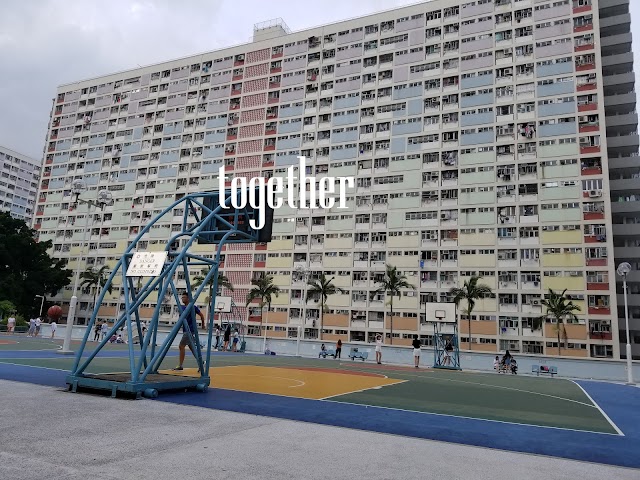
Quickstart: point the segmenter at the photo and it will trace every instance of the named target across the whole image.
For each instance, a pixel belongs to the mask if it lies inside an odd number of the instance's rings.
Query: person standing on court
[[[341,351],[342,343],[341,339],[338,339],[336,346],[336,354],[334,358],[341,358]]]
[[[40,332],[41,326],[41,321],[40,317],[36,317],[34,325],[35,325],[35,330],[34,337],[38,337]]]
[[[220,340],[220,329],[218,325],[216,325],[215,334],[215,343],[214,350],[218,351]]]
[[[228,350],[231,334],[231,328],[230,323],[225,330],[223,339],[224,341],[223,347],[223,351],[227,351]]]
[[[413,340],[412,345],[414,349],[413,353],[414,359],[414,364],[415,368],[419,368],[419,364],[421,349],[421,343],[418,337],[418,335],[414,335],[414,339]]]
[[[381,364],[382,354],[382,345],[383,343],[381,334],[377,334],[376,337],[376,348],[375,346],[376,360],[377,364]]]
[[[238,350],[237,351],[239,340],[239,333],[237,329],[234,331],[233,340],[233,346],[232,350],[233,352],[237,352]]]
[[[29,323],[29,328],[27,336],[33,336],[35,332],[35,320],[34,318],[30,318]]]
[[[51,332],[51,339],[54,339],[57,328],[57,324],[55,320],[51,320],[50,324]]]
[[[15,327],[16,321],[15,317],[12,315],[8,317],[7,324],[7,332],[11,334],[14,334]]]
[[[197,306],[195,304],[192,309],[185,319],[187,324],[183,326],[183,335],[179,345],[179,365],[173,370],[183,370],[183,365],[185,358],[185,347],[188,345],[194,357],[196,355],[191,345],[191,341],[195,344],[196,340],[197,326],[196,315],[198,315],[202,322],[202,328],[205,329],[205,317]],[[182,293],[182,301],[183,305],[180,305],[180,314],[182,314],[189,303],[189,296],[187,292]],[[187,325],[190,331],[190,334],[187,332]]]

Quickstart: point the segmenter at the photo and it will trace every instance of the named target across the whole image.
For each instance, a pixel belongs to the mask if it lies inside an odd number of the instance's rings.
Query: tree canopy
[[[30,228],[24,221],[12,218],[8,213],[1,212],[0,217],[0,300],[10,300],[16,307],[18,312],[26,317],[39,313],[40,302],[34,295],[55,295],[62,288],[71,283],[72,271],[65,268],[67,260],[59,260],[51,258],[47,252],[52,246],[52,241],[40,242],[36,241],[36,231]]]

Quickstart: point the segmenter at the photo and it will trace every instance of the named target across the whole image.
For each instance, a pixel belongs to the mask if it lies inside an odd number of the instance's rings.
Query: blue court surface
[[[213,356],[212,388],[205,392],[163,393],[154,401],[236,412],[425,439],[640,469],[640,388],[613,383],[514,376],[434,371],[430,369],[414,369],[338,361],[215,352]],[[293,381],[311,383],[315,376],[332,375],[337,379],[368,381],[367,376],[382,378],[387,384],[332,395],[302,398],[291,393],[292,385],[282,387],[283,394],[265,393],[279,390],[261,390],[259,380],[246,378],[247,389],[216,382],[216,374],[226,368],[239,373],[249,368],[290,372],[270,378],[292,377]],[[65,388],[65,377],[74,358],[56,354],[54,341],[48,349],[31,348],[31,342],[23,342],[25,348],[0,349],[0,379],[43,385],[61,389]],[[102,371],[116,371],[126,364],[127,352],[122,348],[101,352]],[[483,414],[482,396],[496,408],[486,408],[487,413]],[[172,352],[166,367],[174,367],[176,352]],[[234,380],[243,386],[242,372]],[[414,399],[411,392],[421,392]]]

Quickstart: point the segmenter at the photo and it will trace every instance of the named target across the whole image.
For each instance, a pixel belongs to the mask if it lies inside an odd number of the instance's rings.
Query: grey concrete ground
[[[133,401],[70,393],[59,389],[0,380],[0,480],[49,480],[182,479],[187,480],[229,478],[270,480],[303,479],[386,479],[561,480],[613,478],[617,480],[638,480],[640,473],[634,470],[415,439],[200,408],[147,400]]]

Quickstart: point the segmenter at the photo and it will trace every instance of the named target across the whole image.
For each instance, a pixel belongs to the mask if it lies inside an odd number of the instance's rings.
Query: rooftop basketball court
[[[640,468],[640,412],[640,388],[599,382],[573,381],[569,379],[474,373],[383,365],[342,360],[286,357],[230,353],[213,353],[211,369],[211,388],[206,392],[164,393],[156,400],[140,400],[140,402],[157,401],[345,427],[417,438],[428,439],[636,468]],[[72,366],[73,358],[55,354],[61,342],[12,336],[0,336],[0,378],[65,388],[65,375]],[[89,373],[126,372],[128,364],[127,345],[108,345],[92,363]],[[176,364],[176,352],[172,350],[161,365],[161,373],[197,377],[196,364],[189,356],[182,372],[171,371]]]

